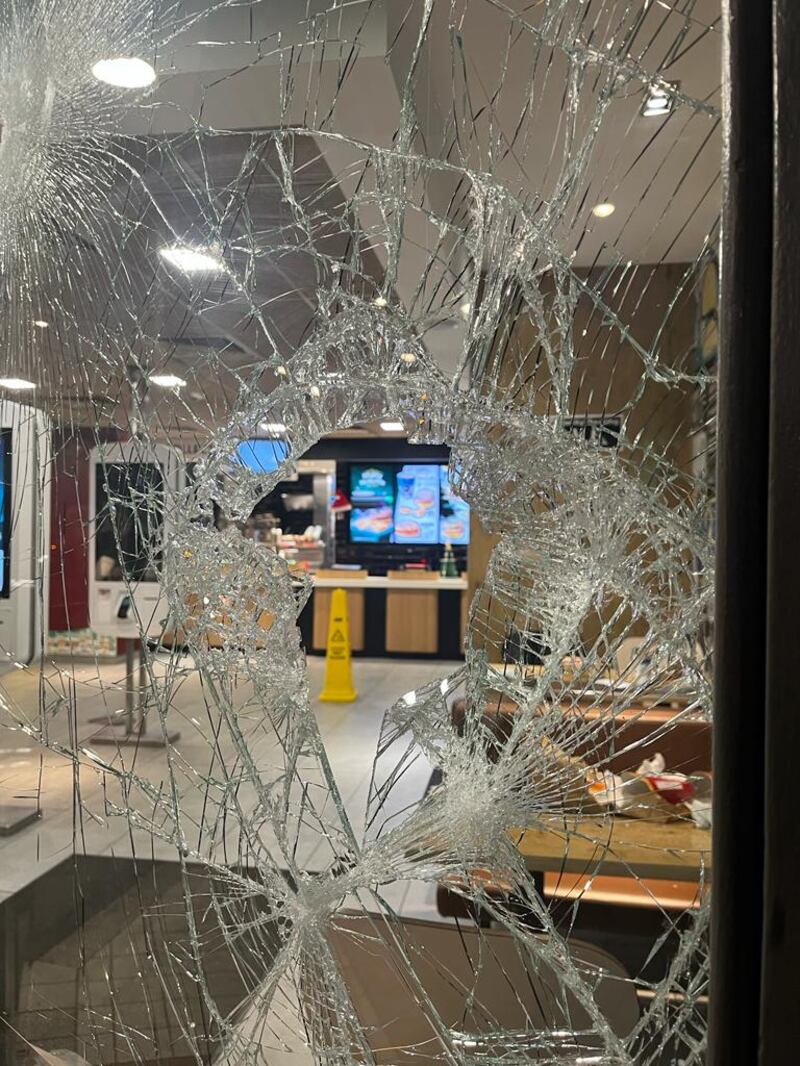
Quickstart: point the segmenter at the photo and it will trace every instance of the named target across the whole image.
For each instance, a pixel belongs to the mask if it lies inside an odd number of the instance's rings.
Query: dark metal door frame
[[[800,741],[800,551],[794,546],[800,538],[800,86],[800,3],[796,0],[722,0],[725,35],[725,109],[723,235],[720,305],[717,597],[714,756],[714,872],[709,1066],[775,1066],[798,1059],[797,993],[800,958],[800,769],[797,764]]]

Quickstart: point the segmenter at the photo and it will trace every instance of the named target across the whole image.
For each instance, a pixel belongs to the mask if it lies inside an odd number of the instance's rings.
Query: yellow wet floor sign
[[[321,701],[338,702],[353,702],[357,697],[352,676],[347,595],[343,589],[335,589],[332,594],[328,628],[325,675],[323,690],[319,697]]]

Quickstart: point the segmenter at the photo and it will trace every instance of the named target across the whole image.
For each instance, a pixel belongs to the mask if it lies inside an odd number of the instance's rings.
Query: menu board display
[[[447,466],[439,464],[380,463],[376,464],[353,464],[350,468],[350,498],[352,506],[350,521],[350,538],[352,542],[363,543],[427,544],[446,543],[465,545],[469,544],[469,506],[451,491]]]
[[[394,543],[427,544],[435,543],[439,540],[440,466],[429,464],[404,464],[397,473],[397,498],[394,517]]]
[[[394,528],[395,473],[391,464],[352,465],[350,475],[350,496],[352,507],[350,522],[351,540],[358,542],[392,542]]]
[[[285,440],[277,439],[258,438],[245,441],[238,445],[236,451],[236,458],[244,466],[258,474],[266,474],[271,473],[278,469],[288,455],[288,444]]]
[[[439,539],[442,544],[448,542],[452,545],[469,545],[470,522],[469,511],[469,505],[453,492],[450,484],[447,466],[440,466],[440,508]]]

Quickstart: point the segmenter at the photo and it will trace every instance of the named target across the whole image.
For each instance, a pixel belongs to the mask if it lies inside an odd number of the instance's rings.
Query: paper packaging
[[[664,757],[659,754],[642,764],[635,774],[616,775],[606,770],[594,775],[588,786],[588,793],[599,805],[613,808],[629,816],[658,821],[674,817],[691,817],[699,827],[709,828],[711,824],[711,774],[702,773],[687,775],[676,773],[664,773]]]

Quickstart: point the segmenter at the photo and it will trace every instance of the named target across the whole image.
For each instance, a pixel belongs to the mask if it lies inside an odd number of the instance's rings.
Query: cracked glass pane
[[[1,675],[5,1061],[63,1063],[524,1063],[687,1066],[704,1062],[709,948],[716,309],[720,152],[720,6],[718,0],[105,0],[4,0],[0,5],[0,462],[2,481]],[[304,465],[321,440],[363,439],[385,421],[422,456],[446,455],[454,539],[467,538],[462,656],[355,661],[357,699],[350,708],[319,702],[323,668],[305,624],[331,588],[316,571],[332,564],[351,517],[333,517],[334,474]],[[262,506],[291,487],[312,519],[308,538],[283,536]]]

